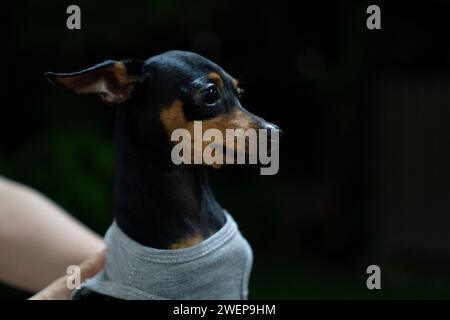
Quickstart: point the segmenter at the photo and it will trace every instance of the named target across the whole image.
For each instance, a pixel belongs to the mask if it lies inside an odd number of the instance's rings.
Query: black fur
[[[228,112],[237,107],[243,109],[240,105],[236,90],[231,81],[231,77],[218,65],[195,53],[178,51],[170,51],[141,62],[133,60],[124,60],[129,73],[142,79],[134,88],[132,96],[126,101],[116,106],[116,130],[115,135],[116,153],[115,219],[122,230],[133,239],[143,245],[163,249],[187,237],[200,234],[205,238],[218,230],[224,223],[225,219],[222,209],[215,199],[207,183],[205,167],[198,165],[173,165],[170,156],[172,145],[160,119],[160,112],[176,99],[183,101],[183,110],[186,120],[202,120],[212,118]],[[196,92],[212,83],[207,76],[209,72],[219,73],[224,82],[220,102],[213,108],[202,105],[195,96]],[[74,299],[111,299],[84,289],[75,295]],[[263,126],[265,121],[255,116],[255,120]],[[50,77],[51,82],[56,80]]]

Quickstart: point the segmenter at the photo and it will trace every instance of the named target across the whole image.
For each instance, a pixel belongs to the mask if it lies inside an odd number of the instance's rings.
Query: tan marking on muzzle
[[[160,117],[168,135],[170,137],[173,131],[177,129],[184,129],[188,130],[191,136],[191,146],[192,150],[191,159],[193,159],[195,153],[202,153],[206,146],[212,143],[203,141],[202,137],[196,137],[194,134],[194,121],[187,121],[184,116],[183,107],[183,102],[179,100],[176,100],[161,112]],[[240,109],[236,108],[234,110],[228,113],[218,116],[214,118],[202,121],[202,126],[203,132],[209,129],[217,129],[222,133],[223,141],[215,142],[225,148],[226,133],[227,129],[243,129],[244,131],[248,129],[253,129],[257,130],[258,128],[251,114],[245,112]],[[195,139],[202,139],[201,142],[202,150],[195,150],[194,146],[196,146]],[[230,146],[226,146],[235,149],[237,145]]]
[[[248,128],[259,129],[253,120],[251,115],[237,108],[236,107],[233,111],[207,120],[202,120],[203,131],[212,128],[218,129],[224,134],[226,133],[226,129],[250,129]],[[193,129],[194,125],[193,121],[187,121],[184,116],[183,107],[183,102],[177,99],[170,105],[161,112],[160,117],[163,124],[169,136],[175,129],[182,128],[189,130],[193,136]]]

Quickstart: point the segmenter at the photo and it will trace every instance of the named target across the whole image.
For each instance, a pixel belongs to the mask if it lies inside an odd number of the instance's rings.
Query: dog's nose
[[[278,132],[279,136],[281,136],[283,132],[281,128],[274,124],[270,123],[265,123],[264,127],[262,128],[265,129],[271,132],[271,133],[274,132]]]
[[[261,127],[261,129],[267,130],[266,133],[268,139],[267,140],[267,151],[268,155],[272,155],[272,154],[278,147],[282,133],[282,130],[276,125],[268,122],[264,122],[264,123]]]

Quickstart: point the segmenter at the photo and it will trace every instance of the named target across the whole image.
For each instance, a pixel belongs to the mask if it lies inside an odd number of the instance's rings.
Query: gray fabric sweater
[[[247,299],[248,293],[248,284],[253,260],[251,247],[239,231],[236,223],[228,212],[225,212],[226,221],[223,227],[213,235],[199,244],[185,249],[171,250],[161,250],[143,246],[131,239],[120,230],[116,223],[112,224],[105,237],[108,248],[106,267],[93,278],[87,281],[84,286],[99,293],[122,299],[140,300],[155,299]]]

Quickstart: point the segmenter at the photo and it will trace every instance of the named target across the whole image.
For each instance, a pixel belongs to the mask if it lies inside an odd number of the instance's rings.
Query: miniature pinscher
[[[132,59],[120,61],[109,60],[82,71],[73,73],[45,73],[46,77],[56,86],[81,94],[98,94],[106,104],[113,105],[116,110],[115,144],[116,149],[115,214],[116,223],[126,235],[141,245],[158,249],[171,250],[187,248],[200,243],[218,231],[225,223],[224,213],[209,187],[205,173],[206,165],[175,165],[170,158],[173,145],[169,135],[177,128],[192,130],[194,121],[202,121],[204,127],[217,129],[221,131],[228,129],[266,129],[270,132],[279,131],[278,127],[251,113],[241,106],[240,99],[242,92],[238,81],[213,62],[195,53],[182,51],[170,51],[142,61]],[[82,290],[74,297],[78,299],[111,298],[88,290]]]

